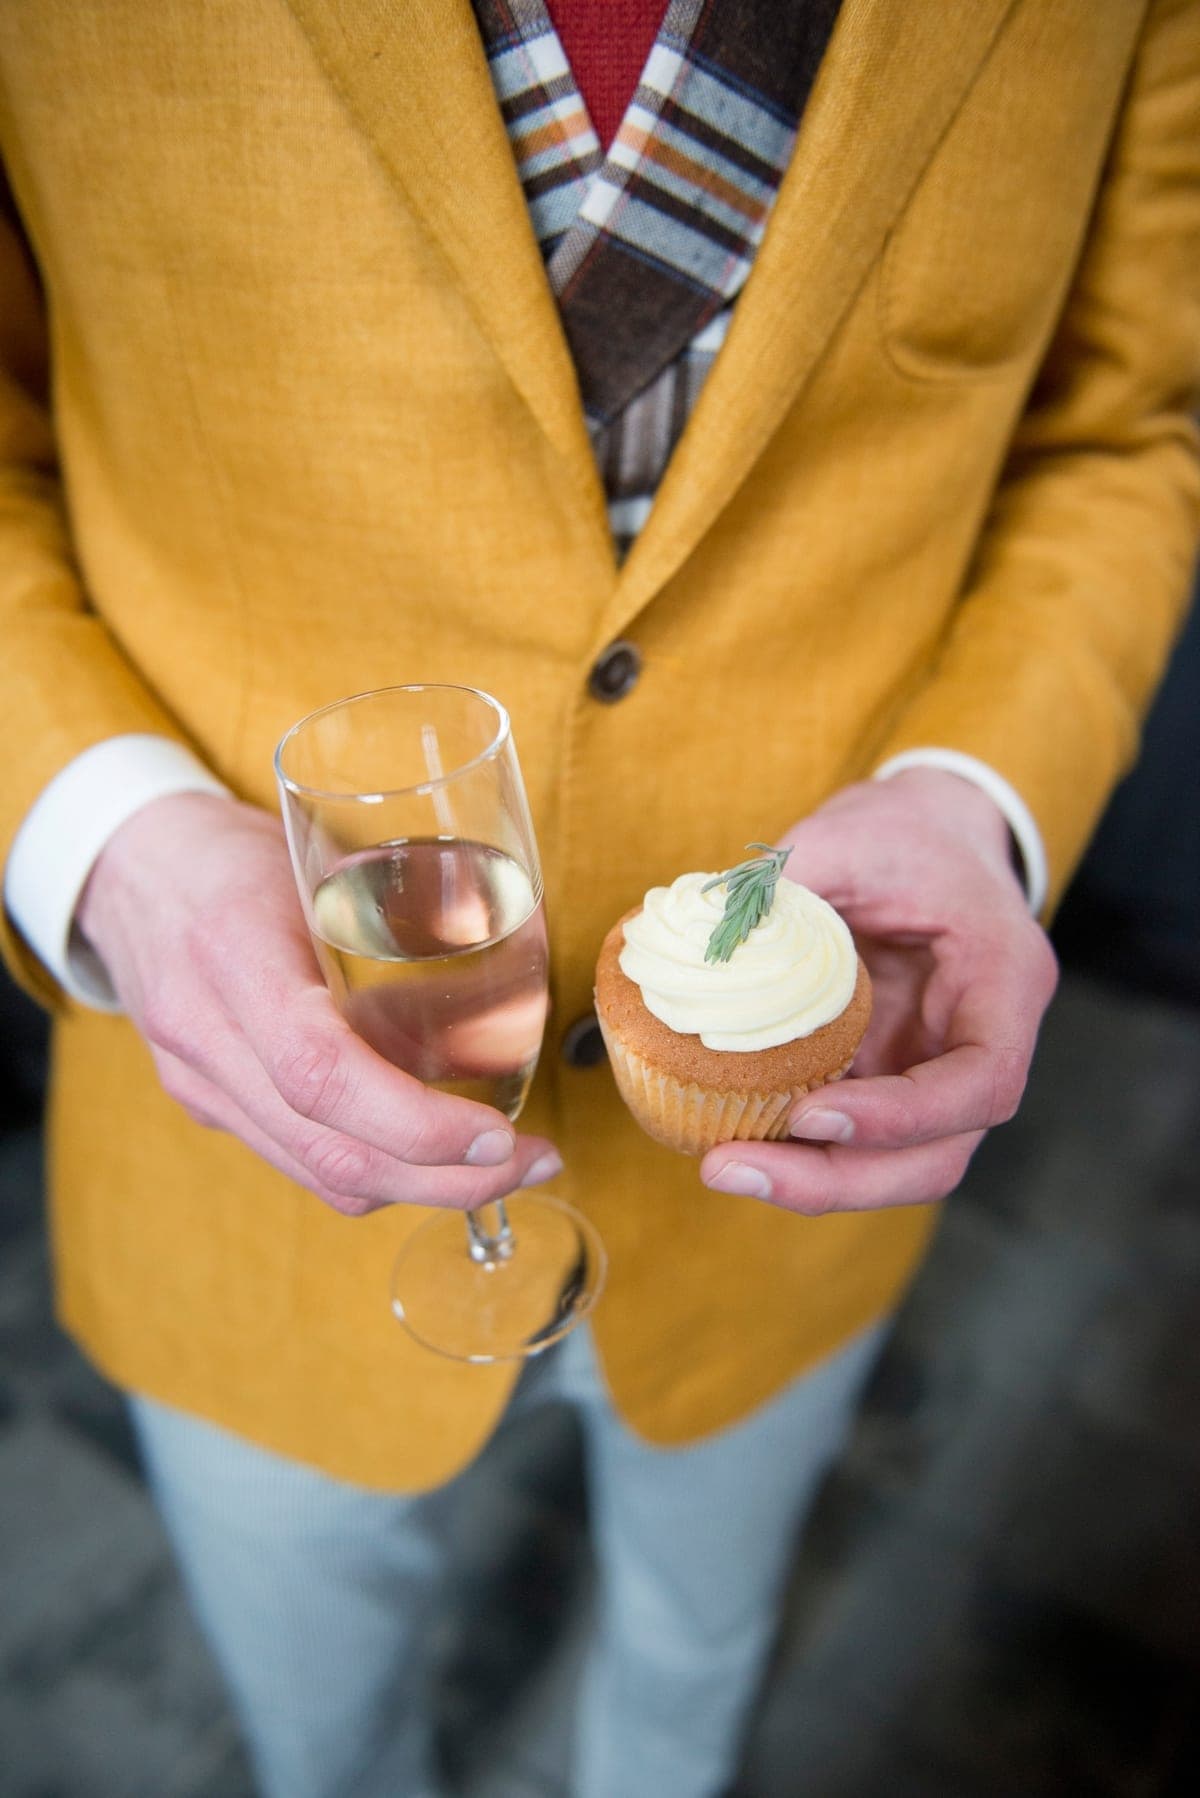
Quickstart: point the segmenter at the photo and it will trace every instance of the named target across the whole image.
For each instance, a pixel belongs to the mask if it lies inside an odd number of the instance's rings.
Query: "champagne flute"
[[[521,1112],[540,1053],[548,1003],[548,946],[538,852],[508,715],[495,698],[469,687],[423,684],[367,692],[325,707],[298,722],[281,740],[274,758],[289,849],[313,946],[335,1004],[354,1030],[386,1060],[429,1086],[490,1104],[514,1122]],[[603,1286],[607,1258],[593,1225],[571,1207],[548,1194],[521,1193],[463,1215],[437,1211],[409,1235],[392,1270],[393,1313],[420,1343],[457,1360],[490,1362],[535,1356],[563,1337],[591,1310]]]

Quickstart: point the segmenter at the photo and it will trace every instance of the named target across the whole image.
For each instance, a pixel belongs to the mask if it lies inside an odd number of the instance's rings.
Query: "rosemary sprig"
[[[763,855],[745,861],[707,882],[701,890],[705,892],[722,885],[727,889],[723,916],[711,934],[705,953],[705,962],[725,962],[766,916],[771,907],[780,873],[791,852],[790,848],[775,850],[762,843],[749,843],[747,848],[764,850]]]

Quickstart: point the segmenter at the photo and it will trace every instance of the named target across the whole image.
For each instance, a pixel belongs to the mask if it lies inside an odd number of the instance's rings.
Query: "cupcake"
[[[844,1076],[867,1029],[871,1006],[870,980],[846,924],[825,899],[779,875],[790,851],[754,846],[766,853],[722,874],[690,873],[646,893],[642,906],[615,923],[602,944],[596,972],[596,1009],[619,1092],[638,1122],[655,1139],[684,1153],[699,1154],[722,1141],[776,1139],[786,1135],[790,1108],[798,1096]]]

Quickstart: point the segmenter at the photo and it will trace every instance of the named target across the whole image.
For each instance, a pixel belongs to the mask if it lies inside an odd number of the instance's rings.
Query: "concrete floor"
[[[779,1653],[753,1731],[737,1798],[1174,1798],[1200,1791],[1200,1354],[1200,1014],[1155,999],[1122,997],[1077,975],[1067,979],[1053,1010],[1021,1117],[985,1143],[901,1317],[846,1456],[827,1485],[797,1564]],[[55,1330],[49,1315],[36,1130],[13,1127],[0,1144],[0,1782],[1,1798],[251,1798],[252,1788],[215,1675],[186,1610],[157,1520],[145,1496],[119,1400]],[[462,1575],[442,1628],[444,1737],[456,1789],[475,1798],[566,1798],[561,1772],[571,1688],[590,1589],[578,1459],[569,1418],[539,1418],[464,1490]]]

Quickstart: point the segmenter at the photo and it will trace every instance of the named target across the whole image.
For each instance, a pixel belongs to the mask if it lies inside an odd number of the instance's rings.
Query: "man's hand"
[[[1012,1117],[1022,1095],[1040,1021],[1056,987],[1056,964],[1046,936],[1031,918],[1009,858],[1008,827],[989,797],[959,777],[929,768],[846,789],[780,839],[794,848],[785,872],[826,897],[846,917],[873,979],[875,1009],[851,1077],[798,1099],[791,1115],[792,1144],[727,1144],[709,1151],[700,1167],[703,1180],[718,1190],[749,1194],[808,1215],[934,1201],[955,1189],[986,1129]]]
[[[516,1137],[503,1115],[481,1104],[437,1093],[389,1065],[360,1040],[338,1014],[321,977],[301,914],[281,825],[265,812],[223,797],[184,793],[155,800],[117,830],[93,869],[76,921],[107,967],[121,1002],[149,1044],[163,1087],[199,1123],[230,1132],[282,1172],[345,1215],[360,1215],[392,1202],[470,1208],[554,1175],[562,1163],[545,1139]]]

